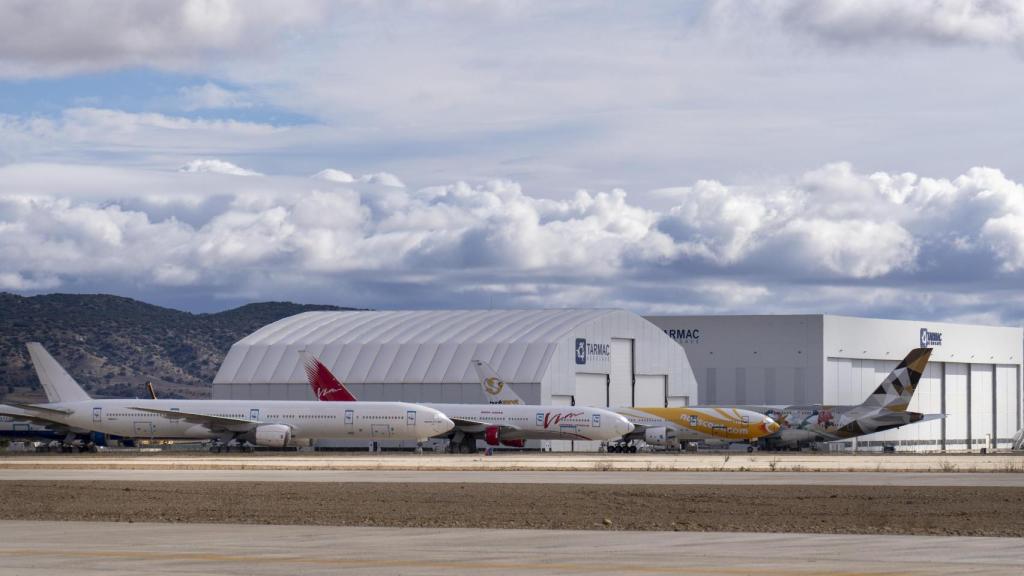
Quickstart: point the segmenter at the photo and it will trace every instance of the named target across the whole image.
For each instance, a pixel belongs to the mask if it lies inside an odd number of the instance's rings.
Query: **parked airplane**
[[[220,446],[242,441],[266,447],[285,447],[300,439],[416,440],[421,442],[449,431],[454,427],[453,422],[438,410],[417,404],[394,402],[365,402],[343,405],[309,401],[105,399],[92,399],[39,343],[29,343],[28,348],[38,375],[49,400],[46,404],[11,404],[0,408],[0,415],[66,430],[70,433],[81,434],[93,432],[144,439],[213,439]]]
[[[526,440],[553,440],[608,441],[629,433],[635,428],[626,418],[613,412],[597,408],[573,406],[471,404],[440,404],[428,403],[424,405],[444,412],[456,425],[450,433],[440,434],[451,439],[449,450],[464,453],[476,452],[477,440],[483,440],[490,446],[524,447]],[[354,402],[356,398],[318,359],[305,352],[300,352],[304,361],[309,382],[317,397],[326,401]]]
[[[36,424],[9,416],[0,416],[0,438],[36,442],[42,441],[48,443],[41,449],[48,450],[52,449],[67,451],[85,449],[94,451],[99,447],[108,445],[109,440],[119,441],[123,446],[130,446],[135,443],[130,439],[115,436],[109,437],[103,433],[92,431],[77,433],[73,432],[67,427],[53,423],[45,425]],[[148,393],[152,399],[158,399],[152,383],[147,380],[146,385]],[[4,406],[0,405],[0,411],[4,410]]]
[[[713,440],[723,442],[749,442],[778,431],[780,426],[769,417],[753,411],[735,408],[661,407],[618,407],[609,409],[628,419],[635,429],[622,437],[622,441],[608,445],[609,452],[637,452],[636,442],[641,440],[650,445],[669,448],[678,448],[688,442]],[[480,360],[473,360],[472,364],[481,380],[485,395],[491,404],[521,404],[521,399],[511,388],[490,366]]]
[[[782,427],[780,431],[761,440],[762,447],[769,449],[799,448],[813,443],[848,439],[896,428],[913,423],[945,418],[944,414],[924,414],[907,410],[931,353],[931,348],[919,348],[911,351],[861,405],[839,405],[747,406],[743,407],[773,417]]]

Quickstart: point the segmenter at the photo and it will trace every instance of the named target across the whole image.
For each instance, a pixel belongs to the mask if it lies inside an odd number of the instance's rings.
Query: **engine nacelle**
[[[655,427],[653,428],[648,428],[644,430],[644,442],[650,445],[657,446],[675,446],[678,442],[675,431],[671,430],[666,427]]]
[[[266,424],[256,428],[254,434],[254,443],[260,446],[279,448],[287,447],[291,439],[291,427],[279,424]]]
[[[486,429],[484,435],[485,442],[490,446],[495,446],[502,445],[508,447],[512,447],[521,448],[525,446],[525,440],[521,439],[509,440],[504,440],[500,438],[500,428],[496,426],[491,426]]]

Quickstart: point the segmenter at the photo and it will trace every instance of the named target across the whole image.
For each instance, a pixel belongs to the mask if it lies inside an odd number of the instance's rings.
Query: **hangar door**
[[[611,338],[610,386],[609,395],[610,406],[628,406],[633,405],[633,380],[634,376],[633,353],[633,339]]]
[[[662,375],[635,375],[634,405],[644,407],[662,407],[666,406],[666,376]]]
[[[575,405],[584,406],[589,406],[604,407],[608,406],[608,389],[607,378],[605,374],[594,374],[578,373],[576,376],[575,399]]]

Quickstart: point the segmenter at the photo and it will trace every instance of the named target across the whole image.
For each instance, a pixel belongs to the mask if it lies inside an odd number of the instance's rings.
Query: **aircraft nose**
[[[455,427],[454,422],[449,418],[443,414],[438,413],[435,419],[437,423],[436,426],[438,428],[438,432],[441,433],[447,432],[451,430]]]
[[[634,431],[635,427],[633,423],[629,422],[625,417],[619,416],[618,425],[616,429],[621,435],[625,435],[630,433]]]
[[[781,427],[776,421],[769,417],[765,416],[762,425],[763,429],[769,434],[773,434],[779,431]]]

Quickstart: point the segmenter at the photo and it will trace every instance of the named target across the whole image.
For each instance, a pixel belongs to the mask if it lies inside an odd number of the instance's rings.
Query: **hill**
[[[24,344],[30,341],[40,341],[92,395],[115,397],[146,397],[144,382],[152,381],[161,397],[209,398],[212,380],[231,344],[262,326],[291,315],[311,310],[345,310],[339,307],[276,302],[256,303],[214,314],[195,314],[153,305],[128,298],[106,295],[55,294],[26,297],[0,292],[0,399],[38,401],[44,398]]]

